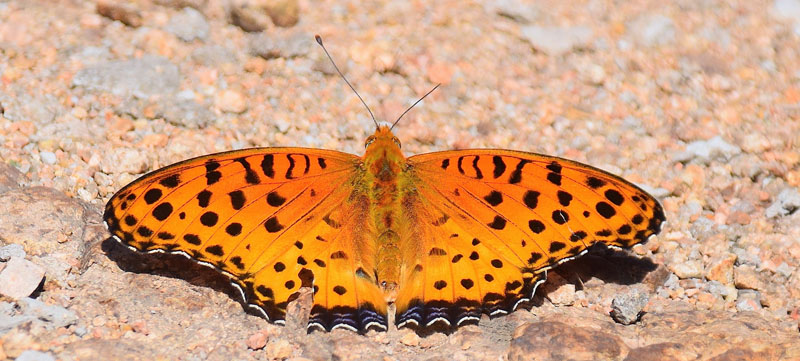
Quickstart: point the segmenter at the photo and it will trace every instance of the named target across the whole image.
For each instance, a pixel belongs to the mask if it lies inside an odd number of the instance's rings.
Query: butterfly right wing
[[[258,148],[209,155],[181,162],[150,173],[129,184],[112,197],[106,207],[104,219],[113,235],[129,248],[144,252],[166,252],[180,254],[228,275],[240,290],[249,305],[276,323],[283,323],[287,303],[296,297],[300,287],[313,287],[315,292],[310,326],[328,330],[339,327],[361,331],[371,328],[386,329],[386,303],[373,277],[365,276],[364,269],[373,269],[374,252],[363,239],[369,228],[367,198],[359,184],[359,157],[334,151],[293,148]]]
[[[441,321],[453,325],[478,319],[482,311],[494,316],[513,311],[519,303],[530,299],[538,284],[544,280],[547,270],[583,254],[596,242],[611,247],[627,248],[644,241],[661,230],[665,217],[662,207],[656,199],[628,181],[594,167],[568,160],[539,154],[504,150],[473,149],[422,154],[408,158],[407,183],[415,184],[403,197],[404,210],[410,224],[408,239],[413,246],[405,254],[402,282],[397,298],[398,325],[415,324],[426,326]]]

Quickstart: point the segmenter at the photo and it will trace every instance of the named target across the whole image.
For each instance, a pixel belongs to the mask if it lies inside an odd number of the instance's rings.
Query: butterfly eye
[[[375,138],[374,136],[370,136],[366,139],[365,144],[365,148],[369,147],[373,142],[374,142]]]
[[[400,148],[402,147],[401,144],[401,143],[397,137],[393,137],[392,139],[395,144]]]

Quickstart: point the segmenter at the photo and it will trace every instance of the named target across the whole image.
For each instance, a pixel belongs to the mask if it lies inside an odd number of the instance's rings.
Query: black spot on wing
[[[152,230],[145,226],[140,226],[137,228],[137,232],[140,236],[145,237],[149,237],[153,235],[153,231]]]
[[[599,214],[605,218],[608,219],[612,218],[616,213],[615,209],[609,204],[603,201],[596,203],[596,209]]]
[[[274,170],[274,155],[272,154],[266,154],[263,158],[261,164],[261,168],[264,175],[270,178],[274,178],[275,173]]]
[[[288,179],[293,179],[292,173],[294,169],[295,165],[295,161],[291,154],[286,154],[286,157],[289,163],[289,166],[285,174],[285,178]]]
[[[248,184],[256,184],[260,183],[259,177],[254,170],[252,170],[250,165],[246,158],[241,157],[233,160],[242,165],[245,170],[245,179]]]
[[[286,198],[282,197],[280,194],[275,191],[270,191],[272,192],[269,192],[266,198],[268,204],[273,207],[278,207],[284,204],[286,200]]]
[[[501,216],[497,215],[496,215],[491,223],[488,224],[488,226],[494,229],[501,230],[505,228],[507,221],[506,219]]]
[[[237,256],[235,256],[230,258],[230,261],[237,269],[242,270],[244,269],[244,264],[242,261],[241,257]]]
[[[210,160],[205,163],[206,174],[205,174],[207,185],[212,185],[216,183],[220,180],[221,176],[221,172],[217,170],[220,166],[218,162]]]
[[[557,161],[553,161],[547,165],[546,168],[552,172],[560,174],[562,169],[562,167]]]
[[[569,215],[563,210],[556,210],[552,212],[552,220],[559,225],[567,223],[569,220]]]
[[[326,169],[327,165],[326,166],[326,162],[324,158],[317,158],[318,162],[318,166],[319,165],[321,169]]]
[[[493,190],[489,194],[484,197],[484,200],[491,205],[496,207],[497,206],[503,202],[503,198],[501,193]]]
[[[188,233],[183,236],[184,240],[189,243],[193,245],[198,245],[202,244],[202,242],[198,236],[194,234],[190,234]]]
[[[507,167],[502,157],[500,156],[495,155],[494,157],[493,155],[493,163],[494,167],[493,172],[493,176],[495,179],[500,177],[505,171]]]
[[[606,181],[603,180],[592,176],[588,176],[587,179],[586,184],[590,187],[594,189],[598,189],[606,184]]]
[[[203,208],[207,207],[209,205],[212,194],[213,193],[208,190],[204,190],[197,194],[198,204],[199,206]]]
[[[447,255],[447,253],[444,249],[436,247],[432,247],[429,252],[429,256],[443,256]]]
[[[523,201],[527,207],[531,209],[535,209],[538,205],[538,198],[540,194],[538,191],[527,190],[523,197]]]
[[[554,252],[560,251],[562,249],[566,247],[566,246],[564,243],[555,241],[550,243],[549,252],[553,253]]]
[[[583,231],[575,231],[577,232],[573,232],[570,237],[570,241],[575,242],[577,242],[587,237],[587,233]]]
[[[310,169],[310,159],[308,155],[304,154],[301,155],[303,156],[305,163],[305,167],[303,173],[304,175],[309,173]]]
[[[612,235],[612,232],[608,229],[602,229],[604,230],[596,231],[595,234],[596,235],[600,237],[608,237]]]
[[[479,167],[478,166],[478,162],[480,158],[479,156],[475,156],[472,163],[472,166],[475,172],[475,178],[478,179],[482,179],[483,177],[483,175]]]
[[[613,189],[607,189],[604,193],[606,199],[610,201],[614,204],[618,206],[622,204],[624,200],[624,197],[617,190]]]
[[[153,215],[157,220],[162,221],[166,220],[170,215],[172,213],[173,209],[172,205],[168,202],[163,202],[154,208],[152,212]]]
[[[149,205],[153,204],[154,203],[160,199],[163,193],[162,193],[161,189],[156,188],[152,188],[145,193],[144,198],[145,202]]]
[[[530,163],[530,161],[529,160],[521,159],[520,161],[512,172],[509,178],[509,183],[514,184],[521,182],[522,178],[522,172],[524,165]]]
[[[450,163],[450,159],[443,159],[441,164],[440,167],[444,170],[445,170],[449,167]]]
[[[280,224],[278,220],[275,216],[270,216],[264,224],[266,230],[270,233],[274,233],[278,232],[284,228],[284,226]]]
[[[207,227],[212,227],[216,225],[218,221],[219,217],[218,214],[212,211],[207,211],[209,212],[206,212],[200,216],[200,223]]]
[[[242,229],[242,225],[239,223],[234,222],[225,227],[225,232],[231,236],[237,236],[241,233]]]
[[[175,188],[180,182],[180,175],[177,173],[171,175],[164,178],[159,181],[159,184],[168,188]]]
[[[544,223],[538,220],[530,220],[529,223],[529,227],[534,233],[538,234],[544,231],[546,227],[545,227]]]
[[[532,252],[531,255],[532,256],[528,259],[528,263],[530,264],[534,264],[540,260],[543,256],[542,254],[536,252]]]
[[[562,190],[557,191],[557,197],[559,201],[559,203],[563,206],[569,206],[570,203],[573,198],[571,194]]]
[[[555,185],[556,185],[560,186],[561,184],[562,177],[560,174],[553,172],[549,172],[546,177],[549,182]]]
[[[210,254],[220,257],[224,255],[224,251],[222,247],[219,245],[214,245],[212,246],[206,247],[205,251]]]
[[[235,210],[240,210],[244,205],[246,201],[246,199],[243,191],[241,190],[236,190],[229,193],[228,194],[230,198],[232,208]]]

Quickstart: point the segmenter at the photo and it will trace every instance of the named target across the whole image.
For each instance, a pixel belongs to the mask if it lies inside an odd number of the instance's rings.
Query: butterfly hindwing
[[[293,148],[258,148],[210,155],[181,162],[145,175],[118,192],[107,204],[104,219],[113,235],[130,248],[144,252],[167,252],[181,254],[202,264],[213,267],[230,276],[246,297],[247,302],[275,322],[283,320],[287,304],[302,286],[315,287],[315,302],[311,322],[329,330],[337,325],[357,329],[385,326],[386,305],[375,282],[354,276],[363,259],[372,259],[368,253],[363,257],[340,258],[337,252],[354,248],[354,229],[364,229],[365,217],[344,217],[341,212],[367,211],[358,204],[358,190],[348,186],[358,179],[358,157],[334,151]],[[362,325],[361,319],[370,320]]]
[[[419,264],[418,272],[407,272],[398,295],[398,323],[406,322],[427,324],[438,320],[447,320],[450,324],[473,320],[483,311],[491,315],[512,311],[520,301],[527,300],[542,280],[547,269],[582,254],[592,245],[599,242],[612,247],[630,247],[657,233],[665,219],[661,205],[653,197],[629,182],[601,170],[568,160],[531,153],[500,150],[466,150],[424,154],[409,158],[408,175],[418,186],[406,196],[413,212],[435,221],[421,224],[418,235],[420,250],[404,259],[405,268],[413,269]]]

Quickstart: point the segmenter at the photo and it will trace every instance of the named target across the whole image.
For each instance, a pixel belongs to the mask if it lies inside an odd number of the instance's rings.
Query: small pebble
[[[236,91],[232,90],[223,90],[216,99],[216,104],[219,109],[225,112],[233,113],[237,114],[242,113],[247,109],[247,104],[245,99],[242,94]]]
[[[568,306],[574,304],[576,296],[576,288],[574,284],[570,283],[566,283],[561,285],[557,288],[547,293],[547,297],[554,305],[559,306]]]
[[[185,42],[191,42],[195,40],[205,40],[208,38],[210,27],[204,15],[200,12],[190,7],[186,7],[180,12],[171,18],[165,29]]]
[[[627,293],[615,297],[612,301],[612,306],[611,315],[614,320],[621,324],[628,325],[635,323],[639,318],[644,308],[647,304],[649,300],[649,294],[643,289],[639,287],[631,287]]]
[[[674,42],[676,35],[676,31],[674,23],[671,18],[658,14],[652,15],[648,14],[640,17],[630,26],[630,32],[636,42],[643,46],[657,46],[666,45]]]
[[[47,151],[43,151],[41,152],[40,153],[40,157],[43,163],[50,165],[51,165],[55,164],[57,160],[56,155],[52,152]]]
[[[101,15],[111,19],[119,21],[126,25],[133,27],[138,27],[142,25],[142,16],[139,10],[130,3],[110,0],[101,0],[97,2],[96,11]]]
[[[686,147],[686,150],[672,159],[679,162],[685,162],[691,160],[696,160],[702,164],[706,164],[713,160],[726,161],[741,153],[741,149],[737,146],[728,143],[719,136],[716,136],[708,140],[700,140],[689,143]]]
[[[88,333],[88,331],[86,327],[79,326],[74,328],[73,331],[74,334],[79,337],[82,337]]]
[[[587,47],[593,37],[593,33],[591,28],[583,26],[565,27],[526,26],[521,29],[523,38],[529,42],[536,50],[552,56],[559,56],[578,48]]]
[[[27,255],[22,245],[18,244],[10,244],[0,248],[0,261],[4,262],[8,261],[11,257],[23,258]]]
[[[44,269],[41,267],[23,258],[13,257],[6,263],[6,267],[0,272],[0,294],[17,299],[29,296],[39,287],[44,277]]]
[[[263,332],[256,332],[256,333],[247,338],[246,344],[249,349],[256,350],[260,350],[266,346],[267,339],[267,335]]]
[[[50,327],[67,327],[76,323],[78,319],[77,315],[72,311],[60,306],[56,305],[47,304],[36,299],[28,298],[23,298],[18,301],[24,315],[29,315],[35,317],[37,320],[48,323]]]
[[[18,361],[55,361],[56,359],[51,354],[44,352],[32,350],[23,351],[15,360]]]
[[[261,2],[264,6],[265,11],[269,16],[274,24],[280,27],[290,27],[295,25],[299,21],[300,9],[299,0],[273,0],[266,2]]]
[[[788,215],[800,209],[800,193],[797,189],[792,188],[788,189],[785,189],[779,193],[775,201],[764,211],[767,218],[775,218]]]
[[[408,346],[418,346],[420,343],[420,338],[416,333],[416,332],[411,331],[413,332],[407,332],[406,334],[401,337],[400,342],[405,345]]]
[[[703,265],[701,261],[695,260],[689,260],[678,263],[670,263],[667,268],[681,279],[698,278],[702,277],[703,273]]]
[[[761,300],[761,295],[758,291],[752,290],[739,290],[736,303],[736,307],[738,311],[754,311],[762,309]]]
[[[773,6],[773,12],[777,17],[788,20],[796,22],[800,22],[800,0],[775,0]]]

